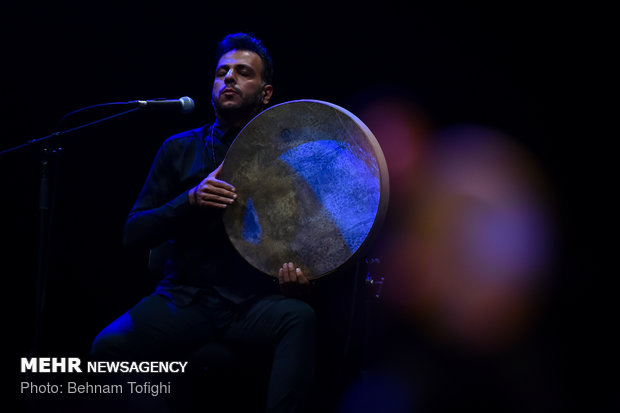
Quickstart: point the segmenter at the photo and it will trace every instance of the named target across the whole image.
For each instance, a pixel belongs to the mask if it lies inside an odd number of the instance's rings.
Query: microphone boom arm
[[[27,147],[45,140],[56,137],[102,122],[133,112],[139,110],[152,109],[167,110],[174,109],[186,114],[192,112],[194,108],[194,101],[189,97],[186,96],[179,99],[173,100],[160,99],[150,100],[138,100],[126,102],[115,102],[92,105],[75,110],[63,115],[58,122],[57,127],[59,129],[64,120],[70,116],[83,111],[99,107],[115,105],[133,105],[132,109],[128,110],[63,131],[58,131],[44,137],[27,141],[23,144],[0,151],[1,155],[23,148]]]
[[[84,124],[62,131],[58,131],[46,136],[37,139],[33,139],[28,141],[23,144],[10,148],[0,151],[0,156],[10,152],[23,148],[28,147],[54,137],[58,137],[102,122],[139,110],[140,106],[129,110],[125,111],[100,119]],[[69,113],[71,114],[76,113],[80,110]]]

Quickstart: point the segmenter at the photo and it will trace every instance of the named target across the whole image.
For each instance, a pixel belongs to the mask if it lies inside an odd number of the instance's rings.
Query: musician
[[[91,350],[92,358],[120,360],[134,359],[151,360],[174,357],[180,358],[212,340],[255,346],[268,346],[273,349],[273,361],[267,395],[267,411],[293,412],[298,409],[310,384],[314,367],[314,331],[315,315],[312,307],[301,299],[309,293],[309,280],[292,262],[283,263],[277,280],[258,272],[239,256],[226,235],[220,214],[238,197],[234,186],[219,179],[221,164],[229,147],[241,128],[268,105],[272,96],[273,65],[269,54],[259,40],[247,34],[239,33],[226,36],[218,45],[212,99],[216,119],[214,123],[169,137],[159,149],[145,183],[127,219],[124,231],[124,241],[127,246],[149,248],[170,240],[172,244],[172,255],[165,268],[165,276],[154,292],[107,327],[96,337]]]

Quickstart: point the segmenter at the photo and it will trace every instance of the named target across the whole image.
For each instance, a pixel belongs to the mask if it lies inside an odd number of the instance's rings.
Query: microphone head
[[[195,105],[193,100],[189,97],[186,96],[179,99],[181,103],[181,107],[180,112],[184,114],[188,114],[192,112],[194,109]]]

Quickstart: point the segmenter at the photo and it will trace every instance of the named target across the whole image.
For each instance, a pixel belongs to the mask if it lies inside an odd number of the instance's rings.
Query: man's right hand
[[[189,191],[189,199],[190,205],[204,207],[209,207],[224,208],[233,203],[237,196],[235,193],[236,189],[228,183],[218,179],[223,163],[211,173],[198,185]]]

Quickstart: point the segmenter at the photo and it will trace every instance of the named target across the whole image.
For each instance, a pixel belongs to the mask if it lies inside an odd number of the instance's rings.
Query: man
[[[94,358],[122,360],[132,359],[155,360],[186,355],[214,339],[249,346],[267,346],[273,350],[273,360],[267,396],[267,410],[292,412],[298,409],[311,380],[314,363],[314,311],[306,302],[294,297],[308,294],[309,282],[305,275],[291,263],[284,263],[279,270],[279,279],[275,280],[255,270],[240,257],[226,236],[221,216],[226,207],[235,202],[236,191],[233,185],[218,179],[221,164],[230,145],[240,130],[269,103],[273,92],[271,58],[258,40],[248,35],[240,33],[226,36],[219,45],[212,98],[216,121],[212,124],[173,136],[164,142],[158,153],[142,190],[127,219],[124,236],[125,245],[151,248],[172,239],[172,256],[166,266],[164,279],[160,282],[154,294],[147,297],[101,332],[94,341],[91,353]]]

